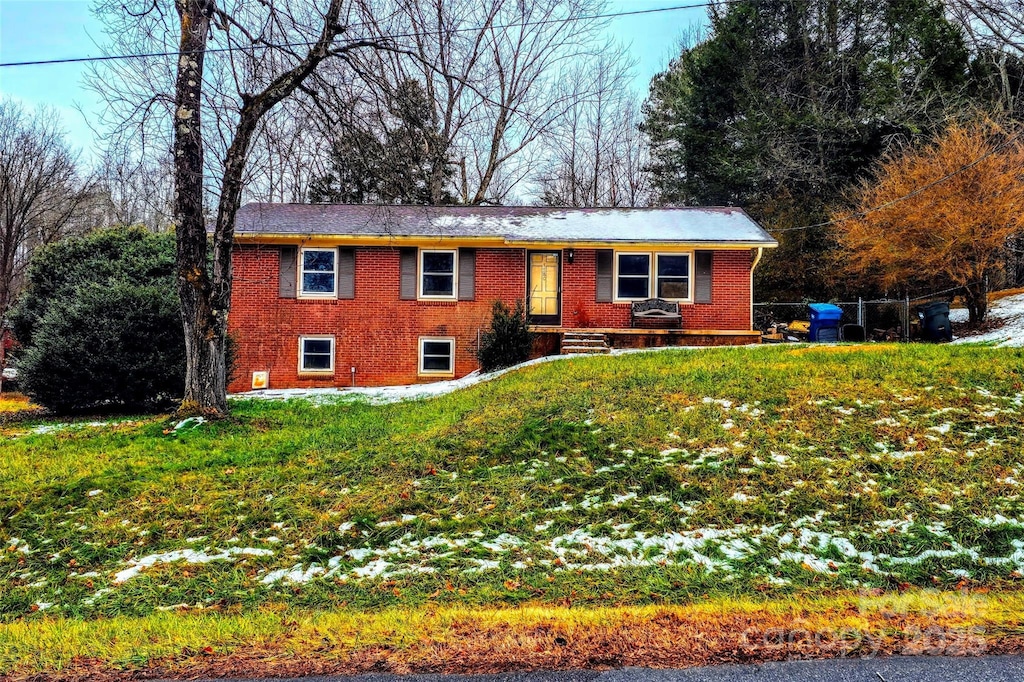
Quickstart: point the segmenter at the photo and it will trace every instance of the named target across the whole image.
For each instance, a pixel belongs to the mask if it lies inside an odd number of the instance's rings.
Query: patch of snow
[[[992,343],[998,347],[1024,347],[1024,293],[1011,296],[1007,296],[992,303],[989,309],[988,315],[990,319],[1001,321],[1002,325],[998,328],[988,332],[978,333],[973,333],[954,339],[953,343],[964,343],[979,342]],[[967,318],[967,310],[950,310],[950,322],[965,322]]]
[[[12,537],[6,544],[8,551],[17,552],[27,555],[32,553],[32,551],[26,542],[16,537]]]
[[[128,560],[129,567],[115,574],[113,584],[121,584],[139,575],[144,569],[161,564],[167,564],[182,561],[189,564],[202,564],[211,562],[228,560],[238,556],[270,556],[274,553],[269,549],[248,548],[229,548],[224,550],[211,552],[188,549],[171,551],[163,553],[148,555],[136,560]]]
[[[173,428],[174,431],[179,431],[187,428],[192,429],[196,428],[207,422],[206,419],[200,416],[190,417],[182,420],[176,424]]]
[[[139,423],[139,422],[128,420],[113,420],[109,421],[76,422],[64,423],[54,423],[38,425],[29,431],[33,434],[47,434],[71,429],[94,428],[99,428],[111,426],[132,425]]]
[[[500,562],[496,560],[482,559],[471,559],[470,561],[474,563],[476,567],[472,567],[465,570],[464,573],[475,573],[488,570],[494,570],[500,568]]]
[[[511,548],[523,546],[524,542],[517,537],[507,533],[503,533],[490,541],[484,542],[480,542],[479,545],[494,552],[504,552]]]
[[[428,398],[443,395],[484,382],[495,379],[507,373],[531,366],[555,361],[570,361],[582,357],[604,357],[598,354],[575,354],[546,356],[527,361],[518,365],[488,373],[476,371],[458,379],[421,384],[398,386],[339,388],[270,389],[231,394],[230,398],[276,400],[303,399],[315,402],[329,401],[339,399],[363,399],[373,404],[383,404]],[[610,354],[615,356],[639,353],[705,351],[712,346],[668,346],[658,348],[612,349]],[[750,344],[745,346],[731,346],[728,348],[762,348],[763,344]]]

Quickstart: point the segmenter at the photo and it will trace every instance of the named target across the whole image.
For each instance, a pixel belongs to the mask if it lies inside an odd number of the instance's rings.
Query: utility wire
[[[558,23],[606,19],[670,12],[732,4],[741,0],[708,0],[698,3],[666,7],[603,13],[582,16],[574,18],[551,18],[510,24],[456,28],[376,36],[381,39],[389,39],[423,37],[445,33],[476,32],[493,29],[522,28]],[[176,57],[186,54],[194,54],[200,51],[183,52],[175,50],[159,52],[48,59],[0,63],[1,68],[96,62],[149,58]],[[220,48],[209,48],[201,51],[206,54],[240,51],[249,51],[257,49],[307,47],[315,44],[316,40],[260,46],[232,46]],[[372,26],[368,23],[350,24],[345,29]]]
[[[572,19],[546,19],[503,25],[469,27],[378,36],[383,39],[422,37],[443,33],[475,32],[490,29],[520,28],[572,21],[608,19],[678,11],[732,4],[741,0],[709,0],[704,2],[666,7],[603,13],[583,16]],[[774,233],[813,229],[838,224],[882,210],[918,195],[972,168],[988,157],[1009,145],[1024,135],[1023,131],[1014,135],[973,161],[905,195],[866,210],[852,213],[844,217],[807,225],[775,229]],[[0,63],[0,68],[96,62],[131,59],[173,57],[199,52],[164,51],[159,52],[50,59]],[[312,46],[317,41],[302,41],[277,45],[255,46],[232,46],[220,48],[208,48],[201,51],[205,54],[262,49]],[[345,28],[364,27],[372,24],[362,23],[349,25]]]
[[[973,161],[950,172],[943,176],[904,195],[874,207],[865,210],[852,213],[844,217],[809,225],[775,229],[770,232],[778,233],[818,228],[842,223],[852,219],[864,217],[869,214],[883,210],[891,206],[916,196],[976,166],[990,156],[1000,151],[1019,139],[1024,134],[1022,130],[991,149]]]

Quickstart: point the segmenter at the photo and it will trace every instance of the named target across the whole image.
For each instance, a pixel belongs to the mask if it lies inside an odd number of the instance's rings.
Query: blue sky
[[[0,0],[0,62],[91,56],[99,54],[96,43],[102,41],[102,27],[90,14],[90,0]],[[30,66],[0,69],[0,93],[15,98],[29,106],[46,105],[56,109],[73,143],[88,154],[92,152],[94,135],[89,126],[102,106],[97,96],[83,86],[85,66],[81,64]],[[701,8],[612,19],[609,30],[616,38],[630,45],[631,54],[637,59],[637,87],[643,93],[651,77],[662,69],[677,51],[681,39],[689,26],[703,22],[705,11]],[[611,0],[609,4],[614,12],[688,4],[685,0]]]

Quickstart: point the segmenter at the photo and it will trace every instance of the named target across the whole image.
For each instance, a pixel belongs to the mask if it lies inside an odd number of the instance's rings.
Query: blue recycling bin
[[[810,318],[809,335],[809,340],[813,342],[838,342],[840,338],[840,320],[842,316],[842,309],[836,305],[816,303],[808,305]]]

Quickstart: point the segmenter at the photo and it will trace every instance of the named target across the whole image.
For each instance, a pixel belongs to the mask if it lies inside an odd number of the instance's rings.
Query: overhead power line
[[[708,0],[698,3],[658,8],[653,8],[586,15],[574,18],[551,18],[510,24],[443,29],[377,36],[381,39],[391,39],[421,37],[446,33],[478,32],[483,30],[532,27],[560,23],[617,18],[696,9],[735,3],[740,0]],[[1,68],[97,62],[136,59],[176,57],[194,52],[167,51],[156,52],[47,59],[0,63]],[[209,48],[201,51],[206,54],[240,51],[249,51],[255,49],[307,47],[314,45],[316,41],[301,41],[274,45],[254,46],[231,46],[219,48]],[[347,29],[369,27],[368,23],[350,24]]]
[[[916,196],[974,167],[987,158],[1000,151],[1019,139],[1024,133],[1021,131],[1013,135],[972,161],[950,172],[945,175],[906,194],[874,207],[861,211],[851,213],[843,217],[808,225],[775,229],[770,232],[777,233],[818,228],[838,224],[877,212]]]

